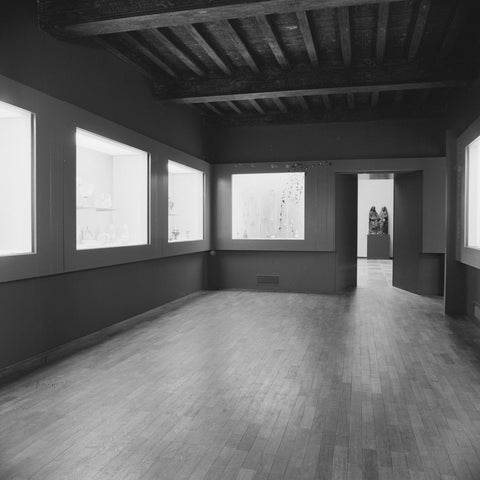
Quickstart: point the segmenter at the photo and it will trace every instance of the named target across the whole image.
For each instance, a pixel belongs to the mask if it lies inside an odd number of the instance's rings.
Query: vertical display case
[[[204,174],[203,172],[170,160],[168,162],[168,243],[203,240],[204,236],[203,225],[204,227]]]
[[[81,250],[139,245],[149,244],[149,157],[148,153],[78,128],[76,134],[76,249]]]
[[[16,107],[7,103],[0,102],[0,240],[0,256],[11,256],[32,253],[34,249],[33,219],[34,167],[34,115],[30,112]]]

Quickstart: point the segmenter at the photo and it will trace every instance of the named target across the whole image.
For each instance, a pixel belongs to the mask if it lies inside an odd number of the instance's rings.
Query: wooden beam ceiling
[[[412,61],[416,56],[420,46],[424,33],[428,15],[431,7],[431,0],[421,0],[418,11],[412,34],[410,45],[408,53],[408,61]]]
[[[352,60],[351,33],[350,30],[350,22],[349,7],[342,7],[337,9],[341,48],[344,64],[347,68],[350,67]]]
[[[282,47],[278,38],[278,37],[273,28],[268,17],[264,16],[257,16],[256,20],[259,25],[263,35],[265,38],[268,44],[278,63],[282,68],[286,69],[290,67],[290,64]]]
[[[319,68],[319,62],[315,42],[310,25],[310,21],[307,12],[303,11],[301,12],[297,12],[297,18],[299,26],[305,45],[309,59],[313,68]]]
[[[468,82],[462,81],[453,80],[449,81],[417,82],[410,83],[392,84],[356,85],[342,87],[334,86],[330,87],[284,90],[277,90],[247,93],[237,93],[217,94],[186,97],[180,97],[169,99],[177,103],[186,104],[191,104],[211,102],[245,101],[265,99],[289,98],[303,96],[303,97],[329,95],[335,95],[344,94],[348,95],[364,93],[381,92],[394,92],[398,91],[446,88],[457,88],[466,86]]]
[[[384,59],[386,46],[388,26],[389,12],[389,3],[379,4],[378,17],[377,33],[376,44],[376,62],[379,64],[383,63]]]
[[[221,23],[223,28],[227,33],[243,59],[250,68],[254,73],[260,73],[260,70],[251,53],[249,49],[241,38],[237,31],[234,27],[230,21],[227,20]]]
[[[81,2],[80,6],[78,0],[38,0],[40,22],[46,30],[51,26],[52,33],[68,36],[83,36],[109,34],[130,31],[213,22],[272,14],[276,14],[327,8],[346,7],[367,4],[393,3],[403,0],[187,0],[175,1],[153,0],[149,2],[133,2],[129,0],[111,0],[107,2]]]

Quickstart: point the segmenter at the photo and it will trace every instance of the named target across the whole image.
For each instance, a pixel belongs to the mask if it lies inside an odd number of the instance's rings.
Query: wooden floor
[[[441,300],[419,297],[388,286],[389,263],[363,262],[359,270],[359,287],[354,293],[337,296],[226,291],[200,294],[179,307],[89,350],[0,388],[0,479],[82,479],[248,480],[255,479],[480,479],[480,330],[468,322],[444,318]]]

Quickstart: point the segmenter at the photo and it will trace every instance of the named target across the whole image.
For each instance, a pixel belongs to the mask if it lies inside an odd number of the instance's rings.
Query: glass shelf
[[[83,206],[76,206],[77,210],[94,210],[100,212],[112,212],[117,210],[118,209],[112,208],[97,207]]]

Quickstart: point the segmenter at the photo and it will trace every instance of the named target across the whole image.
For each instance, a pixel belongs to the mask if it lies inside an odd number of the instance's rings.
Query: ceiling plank
[[[330,97],[327,95],[322,95],[321,98],[323,103],[326,110],[331,110],[331,104]]]
[[[351,39],[350,22],[349,7],[342,7],[337,10],[340,35],[340,40],[343,60],[346,67],[350,67],[352,60]]]
[[[456,8],[455,13],[446,33],[441,46],[440,51],[440,57],[445,58],[449,56],[452,51],[456,41],[460,34],[464,21],[467,16],[468,12],[468,2],[465,0],[460,0]]]
[[[410,43],[408,54],[408,61],[412,61],[417,55],[423,37],[428,16],[431,6],[431,0],[421,0],[418,11]]]
[[[217,115],[222,116],[225,114],[213,105],[214,104],[209,103],[205,103],[201,105],[203,105],[211,111]]]
[[[297,101],[298,101],[302,109],[302,110],[307,111],[311,110],[310,109],[307,100],[302,96],[298,97],[297,96]]]
[[[177,76],[176,72],[168,65],[164,62],[148,48],[130,34],[124,32],[121,36],[125,41],[160,68],[172,77],[176,78]]]
[[[206,38],[199,30],[195,25],[185,25],[185,29],[206,53],[222,72],[228,75],[232,75],[232,71],[229,67],[221,58],[210,44]]]
[[[385,55],[386,44],[388,28],[389,10],[389,3],[384,3],[379,5],[378,16],[377,34],[376,47],[376,60],[377,64],[383,63]]]
[[[379,92],[377,91],[373,91],[371,95],[371,105],[372,107],[376,107],[378,105],[379,97]]]
[[[250,100],[251,105],[253,106],[256,111],[260,114],[264,114],[266,113],[265,111],[259,103],[258,101],[254,100]]]
[[[233,42],[247,65],[249,66],[252,71],[256,73],[260,73],[260,70],[248,48],[247,47],[230,21],[227,20],[221,23]]]
[[[152,80],[154,75],[150,72],[142,66],[109,42],[109,41],[100,37],[95,38],[96,43],[113,55],[128,65],[147,78]]]
[[[226,104],[236,113],[240,115],[241,113],[242,115],[242,110],[232,101],[225,101]]]
[[[354,93],[347,93],[347,99],[348,107],[351,111],[352,110],[355,108],[355,102]]]
[[[212,102],[245,101],[263,99],[268,99],[289,98],[302,96],[306,97],[311,96],[339,94],[351,94],[379,92],[395,92],[399,90],[414,90],[448,88],[464,87],[469,83],[466,81],[448,80],[442,81],[434,81],[391,84],[359,85],[355,85],[339,87],[338,86],[314,88],[302,89],[280,90],[246,93],[234,93],[203,95],[187,97],[179,97],[169,99],[175,102],[185,104]]]
[[[289,68],[290,64],[275,32],[268,17],[260,15],[255,18],[260,27],[261,31],[277,61],[282,68]]]
[[[279,110],[283,113],[287,113],[288,111],[288,109],[282,100],[278,97],[273,97],[271,98]]]
[[[307,11],[303,11],[301,12],[297,12],[297,18],[299,27],[304,41],[308,56],[313,67],[318,69],[319,65],[319,61],[310,23]]]
[[[43,29],[50,30],[55,34],[73,37],[114,33],[129,31],[186,25],[209,22],[217,22],[229,19],[252,17],[277,13],[286,13],[326,8],[345,7],[367,4],[399,2],[403,0],[188,0],[176,1],[152,0],[148,2],[133,2],[129,0],[110,0],[106,2],[78,2],[78,0],[38,0],[39,21]]]
[[[192,59],[169,39],[165,35],[165,34],[156,29],[142,31],[143,36],[147,39],[154,44],[160,43],[166,48],[177,58],[183,63],[198,76],[204,76],[205,74],[204,70]]]

